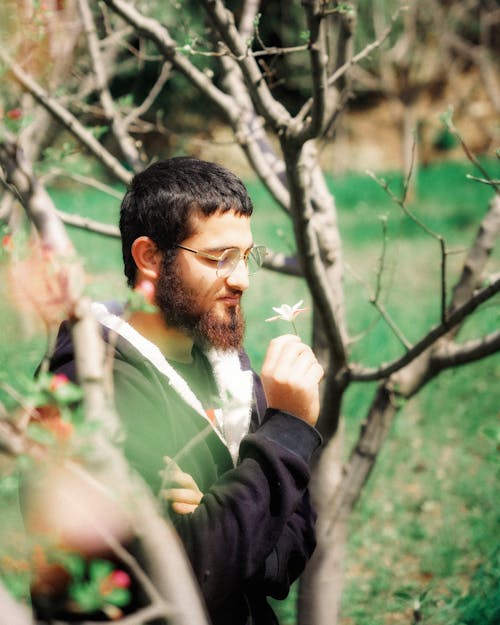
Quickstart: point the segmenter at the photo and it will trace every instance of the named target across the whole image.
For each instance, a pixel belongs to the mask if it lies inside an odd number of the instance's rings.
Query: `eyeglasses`
[[[210,260],[217,261],[217,267],[216,272],[218,277],[222,278],[226,278],[230,276],[236,268],[239,262],[243,259],[247,268],[249,276],[255,273],[262,267],[267,251],[265,245],[260,245],[254,246],[244,253],[241,253],[240,249],[236,248],[229,248],[223,251],[221,255],[217,256],[177,244],[176,247],[193,253]]]

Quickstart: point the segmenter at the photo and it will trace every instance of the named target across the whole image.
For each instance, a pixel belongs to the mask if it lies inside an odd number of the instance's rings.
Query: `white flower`
[[[292,306],[285,304],[278,307],[273,307],[273,310],[278,314],[270,318],[266,319],[267,322],[277,320],[281,320],[293,323],[293,320],[301,313],[307,310],[307,308],[300,308],[303,304],[303,300],[301,300]]]

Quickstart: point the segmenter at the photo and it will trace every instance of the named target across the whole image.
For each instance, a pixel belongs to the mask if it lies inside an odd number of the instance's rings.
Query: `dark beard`
[[[161,311],[167,325],[185,332],[193,338],[194,342],[204,348],[213,347],[224,351],[242,348],[245,328],[245,322],[240,306],[228,308],[228,318],[223,320],[216,316],[212,310],[200,313],[197,309],[197,298],[195,293],[185,287],[176,270],[175,260],[168,262],[163,262],[156,286],[155,301]]]

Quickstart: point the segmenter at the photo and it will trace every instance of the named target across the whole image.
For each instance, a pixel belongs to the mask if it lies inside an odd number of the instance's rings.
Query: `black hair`
[[[193,231],[193,221],[191,217],[196,214],[206,216],[219,212],[223,213],[231,210],[240,215],[251,216],[253,209],[252,202],[245,187],[240,179],[227,169],[217,164],[191,157],[175,157],[153,163],[144,170],[134,176],[122,201],[120,212],[120,227],[124,265],[124,270],[129,286],[134,286],[137,269],[131,253],[132,244],[139,236],[147,236],[165,253],[175,250],[175,246],[190,236]]]

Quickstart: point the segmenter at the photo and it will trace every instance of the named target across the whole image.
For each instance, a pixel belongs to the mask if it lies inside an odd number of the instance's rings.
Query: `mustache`
[[[241,289],[229,288],[225,288],[223,292],[222,290],[217,296],[218,299],[226,297],[237,297],[241,299],[244,293]]]

